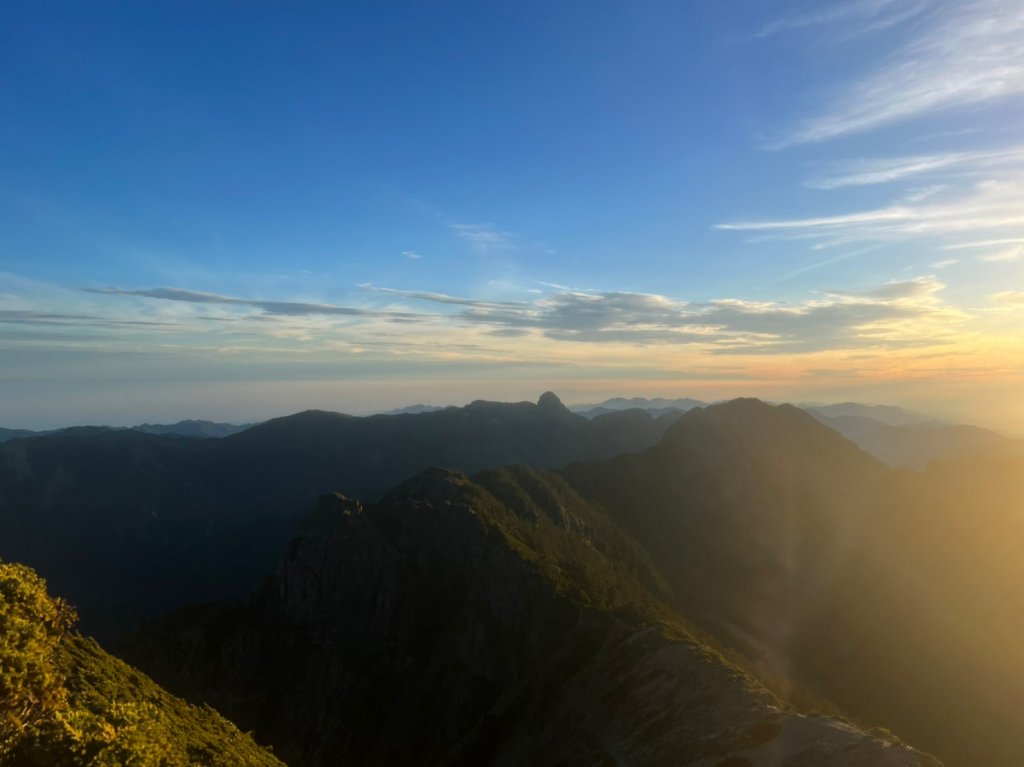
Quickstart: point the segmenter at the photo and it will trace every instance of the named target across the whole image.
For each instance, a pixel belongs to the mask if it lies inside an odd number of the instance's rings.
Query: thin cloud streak
[[[1019,306],[1024,306],[1024,291],[1003,291],[993,294],[991,297],[992,302],[999,304]]]
[[[209,293],[172,288],[161,288],[141,290],[128,290],[110,287],[111,288],[83,288],[85,292],[108,295],[133,296],[181,302],[249,307],[259,309],[269,315],[297,316],[302,315],[332,315],[352,317],[379,318],[397,320],[413,320],[424,319],[423,315],[407,312],[381,311],[371,310],[327,304],[245,299]]]
[[[979,256],[978,260],[991,263],[998,263],[1015,262],[1024,258],[1024,246],[1018,246],[997,251]]]
[[[449,225],[450,230],[460,239],[466,242],[474,249],[483,252],[506,251],[514,248],[513,235],[509,232],[501,230],[489,223],[454,223]]]
[[[955,244],[943,246],[943,250],[950,250],[973,249],[1009,244],[1024,244],[1024,237],[1007,238],[993,239]]]
[[[1017,0],[976,0],[964,3],[948,3],[939,7],[920,31],[890,57],[871,75],[852,86],[822,113],[804,121],[787,136],[770,147],[777,149],[798,144],[819,142],[854,133],[862,132],[944,110],[1000,102],[1024,94],[1024,6]]]
[[[436,292],[413,291],[379,287],[368,283],[358,286],[364,290],[378,294],[395,296],[415,300],[454,305],[469,306],[477,306],[497,308],[514,308],[524,306],[519,302],[500,302],[458,297]]]
[[[988,242],[1006,239],[1012,242],[1020,241],[1016,237],[1004,238],[990,236],[999,233],[1012,234],[1024,230],[1024,208],[1021,204],[1024,188],[1019,184],[986,181],[960,197],[940,204],[899,204],[873,210],[825,217],[728,222],[716,225],[719,230],[777,232],[789,238],[817,240],[820,246],[873,241],[891,241],[959,234],[984,233]]]
[[[842,39],[849,39],[858,35],[893,27],[927,10],[933,3],[929,0],[919,0],[915,3],[904,0],[860,0],[860,2],[849,2],[823,10],[776,20],[762,27],[753,37],[763,39],[794,30],[842,24],[844,31],[840,34]]]
[[[1024,148],[1016,147],[1011,149],[992,151],[949,152],[944,154],[916,155],[902,157],[849,161],[836,165],[833,174],[805,182],[808,187],[829,190],[847,187],[883,184],[914,176],[952,168],[967,166],[977,170],[1024,162]]]

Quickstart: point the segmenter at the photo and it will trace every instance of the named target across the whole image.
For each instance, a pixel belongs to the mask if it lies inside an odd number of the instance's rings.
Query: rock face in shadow
[[[670,592],[641,548],[618,529],[602,509],[581,498],[556,477],[525,469],[505,469],[473,477],[440,470],[426,471],[394,489],[377,505],[364,505],[340,496],[326,496],[290,547],[278,574],[253,604],[191,609],[149,626],[137,637],[136,648],[147,668],[173,688],[211,702],[275,747],[275,753],[294,767],[349,763],[363,765],[708,765],[934,766],[939,763],[894,741],[875,738],[837,721],[788,713],[766,690],[693,636],[684,620],[665,604]]]

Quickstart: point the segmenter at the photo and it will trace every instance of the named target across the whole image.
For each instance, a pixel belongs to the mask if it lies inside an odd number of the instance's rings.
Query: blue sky
[[[269,3],[25,3],[6,10],[0,46],[0,425],[33,426],[205,417],[246,421],[310,407],[362,412],[415,402],[460,403],[473,398],[522,399],[552,387],[570,401],[624,394],[895,402],[1024,430],[1019,396],[1024,359],[1024,7],[1009,0],[850,0],[846,2],[438,2]]]

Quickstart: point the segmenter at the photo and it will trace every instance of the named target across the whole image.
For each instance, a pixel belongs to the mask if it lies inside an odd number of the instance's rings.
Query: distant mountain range
[[[929,415],[894,406],[874,405],[848,402],[828,405],[801,405],[802,408],[889,466],[922,469],[932,461],[965,457],[1008,446],[1009,438],[990,430],[962,424],[953,424],[935,419]],[[706,407],[708,403],[688,398],[672,399],[623,398],[619,397],[595,404],[574,405],[569,409],[588,417],[634,408],[646,410],[656,416]]]
[[[831,418],[844,417],[862,417],[891,426],[901,426],[918,424],[935,421],[933,417],[926,414],[910,411],[900,407],[883,405],[867,405],[850,402],[827,405],[801,405],[801,407],[816,416]]]
[[[1019,442],[924,420],[884,423],[909,417],[889,410],[812,412],[745,399],[660,415],[632,407],[584,418],[547,392],[535,403],[475,402],[461,408],[363,417],[309,410],[218,439],[192,439],[127,430],[80,428],[0,444],[0,558],[30,563],[80,607],[83,622],[171,692],[191,701],[211,703],[294,767],[348,762],[367,765],[684,764],[699,767],[786,765],[935,767],[939,762],[902,744],[901,738],[954,767],[1016,767],[1024,746],[1018,701],[1024,700],[1024,613],[1018,547],[1024,536],[1024,450]],[[978,445],[913,471],[892,469],[854,443],[920,433],[934,455],[940,434]]]
[[[922,469],[931,461],[962,457],[1004,446],[1009,438],[987,429],[937,420],[928,415],[893,406],[870,405],[849,402],[829,405],[804,405],[800,406],[888,465]],[[616,397],[600,403],[571,405],[569,411],[590,419],[631,410],[644,410],[655,418],[666,417],[670,418],[699,407],[706,407],[708,403],[689,398],[630,398]],[[127,428],[149,434],[195,438],[223,438],[251,428],[253,424],[238,425],[201,420],[185,420],[172,424],[143,424]],[[381,415],[418,415],[459,408],[417,404],[387,411]],[[65,429],[39,431],[0,428],[0,443],[13,439],[54,434]],[[118,430],[123,427],[72,427]]]
[[[696,407],[705,407],[708,403],[689,398],[679,398],[675,399],[655,398],[651,399],[640,397],[626,398],[618,397],[594,404],[580,404],[569,407],[572,411],[591,418],[613,412],[634,409],[643,409],[657,416],[673,412],[685,412]]]
[[[47,436],[6,441],[0,447],[0,557],[29,564],[44,573],[54,589],[80,606],[84,628],[105,640],[138,620],[185,604],[246,593],[270,568],[297,522],[319,495],[337,490],[372,501],[400,481],[431,465],[472,472],[514,463],[546,468],[643,449],[657,442],[675,416],[657,418],[638,410],[589,419],[570,413],[552,393],[533,403],[474,402],[464,407],[417,414],[356,417],[313,410],[266,422],[222,439],[189,439],[125,429],[73,428]]]
[[[440,411],[446,408],[439,406],[420,404],[412,405],[386,411],[382,414],[388,415],[417,414]]]
[[[949,424],[938,421],[911,422],[894,425],[860,415],[826,416],[817,411],[810,411],[822,422],[845,436],[866,451],[892,467],[904,466],[920,470],[932,462],[980,455],[1010,447],[1013,443],[1024,444],[993,431],[979,427],[959,424]]]
[[[238,425],[226,423],[220,423],[202,420],[184,420],[173,424],[142,424],[130,428],[134,430],[150,434],[167,435],[203,438],[223,438],[240,432],[250,428],[253,424]]]
[[[172,424],[152,424],[146,423],[131,427],[70,427],[77,429],[100,429],[113,431],[127,429],[150,434],[200,438],[222,438],[250,428],[252,424],[238,425],[200,420],[185,420]],[[68,429],[60,429],[40,431],[0,428],[0,443],[13,439],[51,435]]]

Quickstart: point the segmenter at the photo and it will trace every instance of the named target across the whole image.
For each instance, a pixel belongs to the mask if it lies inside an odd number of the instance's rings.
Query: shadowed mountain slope
[[[771,407],[755,401],[737,401],[686,414],[658,445],[640,454],[571,467],[561,473],[579,493],[597,500],[650,551],[687,616],[754,661],[768,680],[791,680],[832,701],[864,723],[887,726],[954,766],[1015,765],[1024,751],[1024,674],[1018,646],[1024,634],[1024,580],[1016,550],[1023,533],[1024,461],[1019,450],[968,461],[934,464],[923,474],[890,471],[807,414],[790,406]]]
[[[622,534],[602,510],[578,496],[557,477],[521,468],[482,473],[473,479],[442,470],[426,471],[392,490],[379,504],[366,506],[339,496],[327,496],[290,546],[282,568],[257,601],[245,607],[214,606],[183,611],[146,628],[136,643],[151,668],[174,687],[213,701],[270,742],[292,767],[348,763],[364,765],[590,765],[601,764],[778,767],[785,765],[925,767],[937,762],[892,740],[879,740],[838,721],[787,712],[758,684],[691,637],[683,620],[664,604],[669,593],[641,547]]]
[[[660,444],[640,454],[624,455],[607,462],[571,466],[561,473],[581,493],[604,504],[616,519],[649,550],[675,591],[686,614],[777,673],[789,674],[786,648],[800,612],[820,596],[821,579],[829,577],[847,546],[852,546],[858,535],[866,496],[886,472],[879,463],[798,408],[787,406],[772,407],[755,400],[739,400],[686,413],[670,430]]]
[[[178,606],[246,593],[270,572],[300,513],[324,493],[339,489],[353,496],[375,499],[395,483],[429,466],[441,465],[470,472],[514,462],[546,468],[654,445],[671,422],[639,411],[623,412],[592,420],[572,414],[549,392],[536,404],[475,402],[468,406],[427,413],[361,418],[313,411],[273,420],[219,440],[190,440],[144,434],[134,430],[70,429],[50,436],[6,441],[0,448],[0,556],[33,565],[80,607],[85,628],[107,639],[140,618],[156,616]]]
[[[902,472],[890,474],[869,517],[871,537],[849,561],[793,648],[805,661],[804,678],[814,680],[819,690],[861,717],[880,722],[941,756],[950,766],[967,767],[980,764],[1006,767],[1019,764],[1024,750],[1024,658],[1020,651],[1024,630],[1024,573],[1021,568],[1020,543],[1024,538],[1024,452],[1014,448],[972,459],[933,463],[923,473]]]

